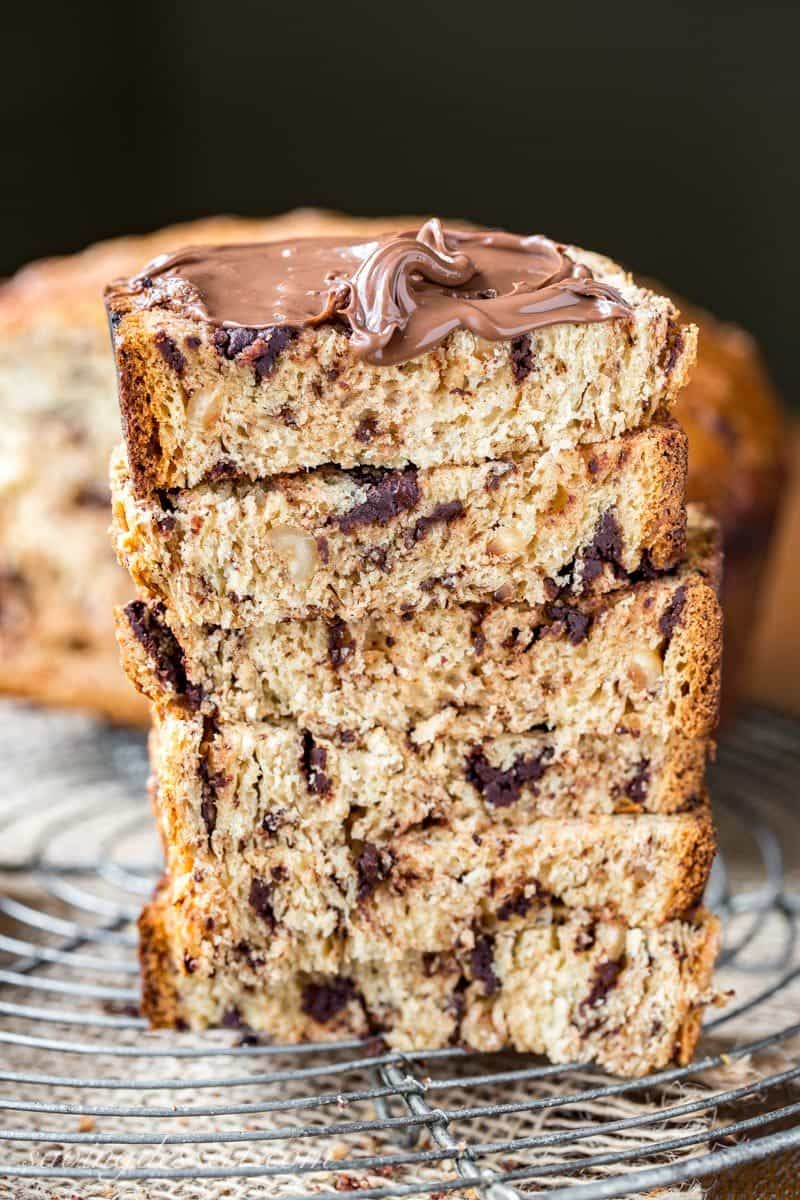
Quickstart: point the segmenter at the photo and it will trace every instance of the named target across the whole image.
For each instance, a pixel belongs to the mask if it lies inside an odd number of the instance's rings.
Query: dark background
[[[605,251],[757,333],[787,397],[800,397],[800,372],[794,347],[798,266],[798,21],[794,4],[613,3],[413,4],[345,3],[117,3],[18,5],[4,19],[0,125],[3,166],[0,272],[8,272],[33,256],[74,250],[97,238],[218,211],[266,215],[301,203],[326,205],[360,213],[435,212],[551,235]]]

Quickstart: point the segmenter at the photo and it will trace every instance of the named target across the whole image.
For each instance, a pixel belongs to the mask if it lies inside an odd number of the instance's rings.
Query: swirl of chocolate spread
[[[418,232],[391,233],[369,241],[346,242],[334,237],[299,239],[289,242],[190,248],[154,260],[129,286],[132,291],[153,288],[167,296],[181,294],[191,315],[218,326],[256,328],[311,327],[342,318],[352,327],[351,343],[355,354],[381,366],[410,360],[438,346],[453,331],[462,327],[487,340],[506,340],[558,323],[583,323],[630,318],[631,307],[614,287],[594,279],[589,268],[574,261],[562,246],[541,235],[524,237],[500,231],[467,231],[444,229],[437,218],[425,222]]]

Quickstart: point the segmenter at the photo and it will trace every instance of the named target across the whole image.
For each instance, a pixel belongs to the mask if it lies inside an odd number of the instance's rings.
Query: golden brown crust
[[[721,320],[673,295],[685,318],[699,327],[699,346],[696,367],[675,405],[674,414],[685,429],[689,438],[688,500],[701,502],[721,523],[726,559],[722,599],[726,620],[727,651],[721,702],[726,715],[731,716],[745,684],[764,574],[788,469],[786,415],[754,340],[743,330]]]
[[[155,891],[152,901],[143,908],[138,921],[139,943],[139,956],[142,983],[140,1008],[142,1014],[153,1028],[179,1028],[182,1022],[175,972],[171,960],[168,934],[165,921],[165,905],[159,902],[159,896],[165,887],[167,880],[162,879]]]
[[[718,847],[716,832],[707,799],[704,797],[695,813],[696,821],[682,828],[681,868],[675,873],[673,894],[663,919],[684,918],[700,905]]]
[[[683,978],[703,980],[702,988],[706,995],[706,1001],[710,1000],[710,992],[714,968],[721,946],[721,925],[719,919],[701,909],[691,918],[697,928],[703,930],[705,936],[692,946],[683,966]],[[699,1003],[688,1006],[680,1026],[673,1057],[677,1065],[684,1066],[689,1064],[692,1060],[701,1031],[705,1005]]]
[[[667,569],[680,561],[684,553],[686,540],[685,485],[688,457],[688,445],[685,437],[673,437],[673,431],[680,428],[675,422],[667,422],[662,426],[654,426],[658,439],[656,467],[654,471],[653,494],[661,501],[652,505],[649,512],[650,524],[644,540],[651,545],[650,556],[652,564],[659,569]]]
[[[686,587],[683,611],[674,633],[668,652],[673,661],[682,663],[682,684],[680,693],[676,698],[676,721],[688,738],[706,735],[716,728],[719,710],[723,633],[722,611],[717,598],[711,590],[694,581]]]

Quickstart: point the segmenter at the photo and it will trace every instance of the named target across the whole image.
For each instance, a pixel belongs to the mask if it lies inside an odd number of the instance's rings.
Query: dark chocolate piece
[[[310,982],[304,987],[301,1000],[301,1010],[319,1024],[325,1024],[346,1007],[356,994],[353,982],[349,977],[336,976],[321,982]]]
[[[523,890],[504,902],[497,910],[496,916],[499,921],[505,921],[510,919],[515,916],[525,916],[530,909],[534,898],[526,896]]]
[[[625,795],[637,804],[642,804],[646,798],[650,779],[650,760],[644,757],[637,765],[634,774],[625,786]]]
[[[149,606],[141,600],[134,600],[124,607],[124,611],[133,633],[150,658],[156,675],[160,683],[179,697],[183,697],[191,708],[196,709],[202,703],[203,692],[201,687],[190,682],[187,677],[183,650],[171,630],[162,619],[163,608],[159,606]]]
[[[591,988],[589,994],[580,1006],[581,1013],[597,1006],[604,1000],[606,996],[616,985],[624,964],[623,960],[607,960],[598,964],[595,970]]]
[[[418,504],[420,496],[416,468],[383,472],[378,480],[370,485],[365,500],[337,518],[337,522],[342,532],[348,533],[362,526],[374,524],[385,525],[402,513],[412,510]]]
[[[330,791],[331,785],[329,778],[325,773],[327,762],[327,751],[322,747],[317,746],[310,731],[304,729],[302,736],[300,759],[300,766],[306,778],[309,791],[322,796]]]
[[[276,921],[272,901],[272,888],[270,883],[258,877],[253,877],[250,888],[248,897],[250,905],[271,929],[275,929]]]
[[[524,334],[512,340],[510,353],[512,374],[516,382],[522,382],[531,372],[533,368],[533,357],[530,334]]]
[[[486,996],[494,994],[500,986],[500,982],[493,969],[493,939],[487,936],[480,936],[476,941],[470,956],[470,966],[473,979],[483,982]]]
[[[157,350],[168,366],[174,370],[179,376],[183,374],[186,366],[186,358],[173,339],[163,331],[158,331],[155,336],[154,342]]]
[[[558,627],[563,628],[570,643],[576,646],[588,637],[592,622],[592,616],[572,606],[547,602],[545,606],[545,613],[547,617],[553,624],[549,629],[550,632],[559,632]]]
[[[686,603],[686,585],[680,585],[675,591],[659,620],[658,627],[661,634],[669,643],[680,620]]]
[[[613,510],[607,510],[600,518],[592,540],[582,553],[582,578],[584,591],[588,590],[588,585],[600,575],[604,564],[610,564],[616,573],[622,570],[621,556],[623,548],[622,532]]]
[[[525,786],[530,787],[533,793],[537,793],[536,785],[543,775],[553,752],[549,746],[536,755],[518,757],[508,769],[494,767],[488,761],[481,746],[475,746],[469,753],[466,764],[466,777],[482,794],[487,804],[493,807],[507,807],[516,802]]]
[[[354,433],[356,440],[363,444],[369,445],[378,431],[378,422],[375,416],[366,415],[359,420]]]
[[[358,882],[357,895],[359,900],[366,899],[380,882],[388,876],[393,864],[393,856],[391,851],[381,849],[373,843],[365,842],[356,862],[356,867]]]
[[[461,500],[457,499],[452,501],[442,502],[435,506],[431,513],[418,519],[408,539],[409,544],[413,544],[424,539],[431,528],[438,524],[448,524],[463,515],[464,507]]]
[[[355,652],[355,641],[346,622],[337,616],[327,622],[327,634],[328,654],[332,665],[336,668],[341,667]]]

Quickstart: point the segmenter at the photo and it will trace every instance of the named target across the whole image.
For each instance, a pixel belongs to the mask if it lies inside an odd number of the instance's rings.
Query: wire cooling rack
[[[151,1033],[138,1014],[135,920],[158,872],[159,854],[144,791],[146,762],[143,738],[73,715],[47,714],[5,703],[0,708],[3,763],[0,796],[0,1196],[179,1200],[209,1197],[368,1200],[415,1195],[478,1195],[490,1200],[534,1194],[588,1200],[664,1190],[671,1196],[726,1168],[800,1148],[800,958],[796,943],[800,896],[800,809],[795,811],[800,768],[800,725],[760,710],[748,713],[724,741],[710,779],[723,848],[709,887],[708,902],[723,918],[726,937],[717,982],[737,993],[725,1009],[710,1014],[694,1064],[633,1081],[612,1079],[581,1064],[558,1068],[521,1055],[480,1056],[455,1047],[426,1053],[395,1054],[373,1039],[286,1048],[228,1030],[206,1035]]]

